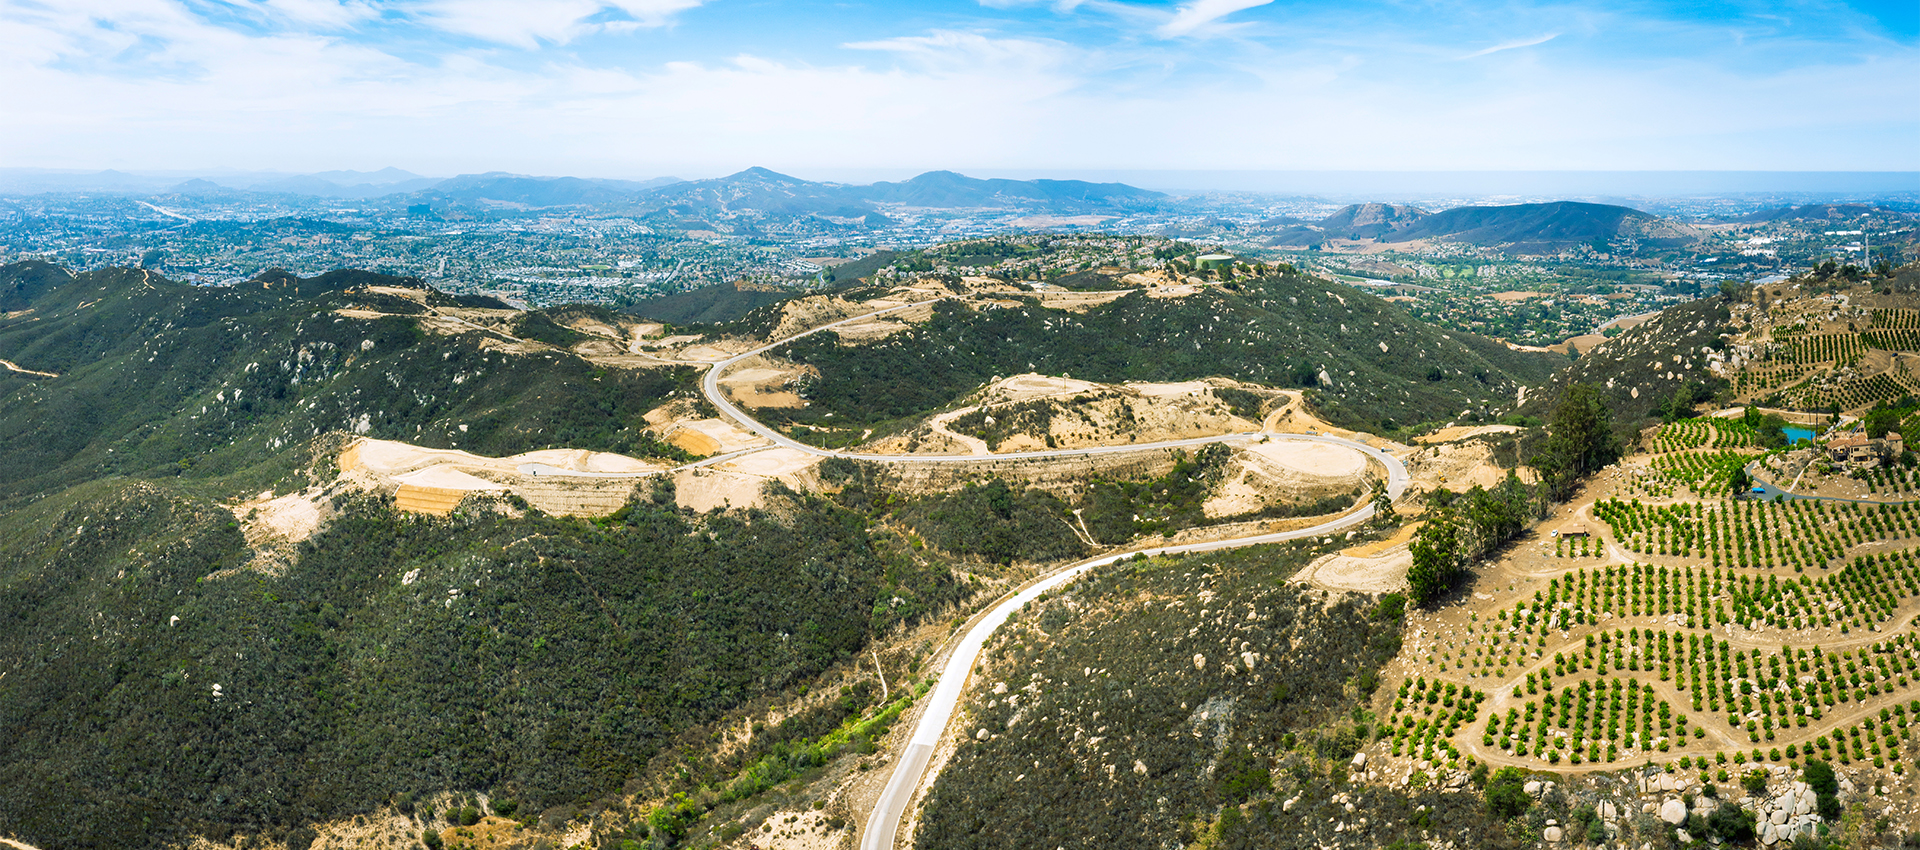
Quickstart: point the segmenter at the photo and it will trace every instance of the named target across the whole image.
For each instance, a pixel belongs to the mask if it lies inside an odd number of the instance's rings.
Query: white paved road
[[[969,675],[987,638],[1019,608],[1046,592],[1071,581],[1091,569],[1141,554],[1149,556],[1210,551],[1311,537],[1342,530],[1370,519],[1375,510],[1370,504],[1330,521],[1304,529],[1113,554],[1076,563],[1034,582],[1000,602],[976,620],[955,645],[907,745],[896,761],[894,770],[861,835],[860,850],[892,850],[902,814],[920,784],[934,750],[946,730]],[[939,299],[901,305],[823,325],[715,363],[703,379],[703,393],[716,408],[776,445],[812,454],[891,463],[968,462],[1072,457],[1200,445],[1219,442],[1271,439],[1329,443],[1351,447],[1378,462],[1388,471],[1387,495],[1397,501],[1409,481],[1405,465],[1375,447],[1333,436],[1252,432],[1170,441],[1089,448],[1018,452],[988,455],[891,455],[838,452],[803,444],[750,417],[719,390],[718,379],[724,371],[745,360],[801,338],[851,322],[927,304]],[[748,452],[740,452],[708,459],[702,465]]]
[[[920,784],[933,753],[950,722],[969,675],[987,639],[1016,611],[1038,596],[1075,579],[1091,569],[1142,554],[1149,556],[1210,551],[1311,537],[1338,531],[1368,520],[1375,514],[1371,504],[1336,519],[1305,529],[1114,554],[1079,562],[1033,583],[992,607],[985,615],[977,619],[955,645],[909,741],[895,762],[895,769],[869,817],[859,845],[862,850],[893,850],[901,817]],[[1404,492],[1408,479],[1404,465],[1378,449],[1338,438],[1321,436],[1300,438],[1348,445],[1383,463],[1389,472],[1388,493],[1395,500]]]

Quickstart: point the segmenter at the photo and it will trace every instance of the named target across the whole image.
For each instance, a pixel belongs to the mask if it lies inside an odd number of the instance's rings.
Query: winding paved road
[[[1138,555],[1151,556],[1211,551],[1318,536],[1363,523],[1374,515],[1373,505],[1367,504],[1338,518],[1304,529],[1118,553],[1081,561],[1034,581],[977,617],[954,646],[908,742],[868,820],[860,840],[860,850],[893,850],[901,817],[923,779],[933,753],[950,722],[969,675],[987,639],[1010,616],[1033,599],[1076,578],[1091,569]],[[1087,448],[1016,452],[988,455],[886,455],[830,451],[798,442],[747,415],[720,392],[718,378],[733,365],[804,337],[856,321],[935,302],[932,298],[829,323],[715,363],[703,378],[703,393],[716,408],[775,445],[815,455],[891,463],[968,462],[1086,456],[1259,439],[1273,439],[1328,443],[1349,447],[1380,463],[1388,471],[1387,490],[1390,499],[1399,499],[1410,480],[1404,464],[1382,450],[1340,437],[1252,432],[1170,441]],[[699,466],[746,454],[749,450],[706,459]]]
[[[892,850],[901,817],[920,784],[934,752],[950,721],[969,675],[987,639],[1015,612],[1042,594],[1075,579],[1091,569],[1143,554],[1149,556],[1210,551],[1317,536],[1341,530],[1372,518],[1375,508],[1368,504],[1341,517],[1311,527],[1289,531],[1112,554],[1076,563],[1033,583],[992,607],[984,616],[978,617],[954,647],[905,749],[899,754],[895,769],[869,817],[860,842],[860,850]],[[1304,439],[1348,445],[1383,463],[1389,472],[1388,493],[1395,500],[1401,496],[1409,479],[1403,464],[1378,449],[1333,437],[1309,436]]]

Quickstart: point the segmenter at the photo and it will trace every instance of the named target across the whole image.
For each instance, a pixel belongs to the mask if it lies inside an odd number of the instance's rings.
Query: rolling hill
[[[1549,392],[1530,396],[1526,412],[1543,414],[1556,390],[1574,381],[1593,385],[1606,396],[1620,428],[1637,427],[1662,414],[1662,407],[1684,389],[1700,403],[1746,404],[1819,413],[1841,412],[1859,417],[1876,405],[1920,393],[1907,362],[1920,343],[1905,326],[1920,310],[1920,267],[1911,264],[1881,276],[1827,267],[1789,280],[1748,288],[1734,287],[1720,295],[1675,305],[1586,353],[1557,375]]]
[[[1330,239],[1374,240],[1389,243],[1440,240],[1511,249],[1522,253],[1548,252],[1579,244],[1607,245],[1625,239],[1643,246],[1668,246],[1696,241],[1700,234],[1685,225],[1622,206],[1563,201],[1550,203],[1457,207],[1432,214],[1415,207],[1371,203],[1350,205],[1313,224],[1277,220],[1261,225],[1268,233],[1265,243],[1276,246],[1308,246]]]
[[[624,311],[645,318],[677,325],[702,324],[722,324],[739,320],[754,310],[798,297],[797,293],[745,288],[735,282],[696,288],[639,301],[627,307]]]
[[[1328,421],[1359,430],[1390,431],[1413,423],[1450,419],[1471,412],[1494,416],[1511,404],[1520,386],[1539,386],[1564,359],[1515,349],[1473,334],[1444,332],[1409,317],[1401,308],[1362,291],[1295,272],[1283,271],[1226,287],[1210,287],[1186,298],[1154,298],[1137,292],[1080,312],[1040,307],[1037,296],[1018,309],[979,309],[941,302],[930,321],[876,341],[844,344],[829,332],[794,344],[785,355],[819,369],[819,377],[804,394],[816,402],[805,415],[817,419],[831,412],[839,424],[874,423],[936,410],[997,376],[1021,374],[1044,364],[1054,373],[1097,382],[1190,380],[1219,375],[1281,387],[1307,388]]]
[[[1375,203],[1349,205],[1317,223],[1318,227],[1326,233],[1352,239],[1373,238],[1422,221],[1432,215],[1416,207]]]
[[[479,330],[458,337],[424,332],[408,315],[424,312],[419,303],[393,292],[412,292],[425,303],[503,308],[491,299],[448,296],[411,279],[343,270],[305,279],[275,271],[234,287],[194,287],[138,269],[104,269],[75,276],[47,263],[29,262],[0,267],[0,288],[16,305],[0,326],[0,356],[56,379],[0,370],[0,435],[11,447],[0,459],[0,503],[106,475],[145,477],[238,472],[287,447],[335,430],[503,455],[554,445],[637,448],[641,413],[693,382],[693,372],[619,372],[592,379],[595,367],[579,359],[511,356],[490,349],[489,335]],[[356,320],[335,311],[374,307],[385,317]]]
[[[1575,243],[1609,239],[1620,233],[1624,224],[1654,217],[1626,207],[1574,202],[1483,207],[1477,206],[1459,207],[1420,217],[1387,232],[1388,241],[1400,242],[1426,238],[1447,238],[1478,244],[1490,245],[1516,243]]]
[[[667,179],[642,183],[562,177],[531,177],[498,173],[458,176],[411,195],[394,195],[416,203],[511,204],[539,207],[597,204],[627,207],[632,212],[685,220],[740,217],[815,218],[886,223],[876,204],[900,204],[914,207],[1035,209],[1057,212],[1094,212],[1152,207],[1170,201],[1165,195],[1117,183],[1101,184],[1070,180],[982,180],[950,172],[929,172],[907,181],[854,185],[804,180],[757,166],[724,177],[685,181]]]
[[[304,849],[316,841],[312,825],[384,813],[410,824],[388,841],[412,847],[424,826],[460,824],[463,802],[560,834],[591,821],[599,844],[648,838],[671,845],[687,826],[644,822],[645,811],[602,819],[607,806],[643,789],[686,791],[805,747],[875,701],[867,686],[806,703],[807,688],[890,628],[965,596],[944,563],[906,560],[869,532],[863,515],[820,498],[780,494],[766,511],[699,514],[674,508],[670,491],[636,495],[621,512],[597,522],[545,515],[513,500],[468,505],[445,519],[397,512],[389,498],[342,484],[334,456],[357,434],[496,455],[549,446],[647,452],[635,429],[646,411],[692,388],[691,368],[607,369],[560,350],[478,327],[422,326],[426,307],[506,311],[496,301],[450,297],[409,279],[348,270],[306,279],[278,271],[232,287],[189,287],[138,269],[67,270],[37,262],[0,266],[0,289],[12,306],[0,323],[0,356],[32,371],[0,370],[0,674],[0,834],[48,847],[160,848],[206,841]],[[277,557],[256,549],[243,500],[302,489],[317,492],[327,519]],[[774,702],[793,703],[783,721],[720,755],[707,728],[730,712]],[[519,325],[553,320],[530,312]]]
[[[853,193],[870,200],[919,207],[953,208],[962,207],[1015,207],[1036,206],[1051,209],[1088,210],[1106,208],[1134,209],[1169,201],[1165,194],[1118,183],[1096,183],[1074,180],[1041,180],[977,179],[949,171],[933,171],[899,183],[883,182],[852,188]]]

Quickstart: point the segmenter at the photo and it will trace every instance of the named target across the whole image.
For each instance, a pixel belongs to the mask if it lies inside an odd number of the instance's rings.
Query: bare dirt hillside
[[[468,496],[509,493],[552,515],[605,516],[627,502],[638,480],[662,473],[668,466],[612,453],[557,449],[536,451],[505,458],[489,458],[457,450],[429,449],[395,441],[363,439],[347,447],[337,459],[342,479],[357,489],[394,495],[400,509],[444,516]]]
[[[1242,390],[1236,382],[1220,379],[1174,383],[1099,384],[1063,377],[1029,373],[996,381],[959,407],[933,416],[915,428],[873,443],[873,451],[986,454],[1047,449],[1121,445],[1258,431],[1257,408],[1264,399],[1280,397],[1271,390]],[[1232,401],[1222,397],[1222,390],[1240,393]]]

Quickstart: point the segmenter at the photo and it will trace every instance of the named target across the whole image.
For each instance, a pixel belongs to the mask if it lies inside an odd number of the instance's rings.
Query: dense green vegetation
[[[626,311],[645,318],[677,325],[726,323],[738,320],[759,308],[779,304],[799,296],[796,292],[745,288],[733,282],[697,288],[634,302],[624,307]]]
[[[400,514],[370,497],[335,496],[331,522],[282,565],[261,573],[225,499],[327,480],[345,431],[498,455],[552,446],[671,453],[640,436],[641,414],[673,395],[695,393],[693,370],[608,371],[559,350],[518,355],[491,349],[497,334],[431,335],[417,326],[418,302],[369,290],[368,286],[414,288],[428,304],[500,305],[442,295],[407,279],[344,271],[306,280],[277,271],[225,289],[181,286],[140,270],[112,269],[75,276],[39,263],[0,268],[0,288],[24,311],[0,322],[0,355],[57,377],[0,372],[0,497],[0,741],[0,830],[44,846],[156,847],[192,835],[258,834],[306,846],[305,824],[446,791],[487,791],[536,813],[640,790],[742,796],[882,731],[892,714],[860,715],[875,699],[861,690],[795,715],[727,758],[710,757],[703,726],[744,707],[789,700],[886,630],[948,608],[973,591],[896,535],[870,533],[866,516],[827,501],[776,492],[770,512],[696,515],[673,509],[668,487],[596,524],[473,505],[445,520]],[[545,313],[527,313],[515,325],[531,336],[571,334]],[[347,306],[397,315],[365,320],[333,312]]]
[[[1351,597],[1331,600],[1283,581],[1319,552],[1308,544],[1285,544],[1195,556],[1127,560],[1101,569],[1022,610],[992,639],[968,716],[972,727],[931,792],[916,839],[918,848],[1034,848],[1186,845],[1212,834],[1217,846],[1307,847],[1332,836],[1341,792],[1368,808],[1369,825],[1362,828],[1375,847],[1419,834],[1415,810],[1429,806],[1428,828],[1448,837],[1479,829],[1485,816],[1471,795],[1409,794],[1346,782],[1347,760],[1375,734],[1364,705],[1376,687],[1378,668],[1399,648],[1401,621]],[[1283,812],[1282,800],[1299,798]]]
[[[408,315],[353,320],[329,312],[350,304],[399,313],[421,309],[411,300],[368,292],[367,285],[414,288],[449,305],[457,301],[406,279],[346,270],[306,280],[276,272],[248,285],[212,289],[175,284],[141,270],[107,269],[68,279],[61,269],[26,262],[0,268],[0,285],[37,291],[29,314],[0,322],[0,356],[57,378],[0,371],[0,442],[0,498],[41,493],[105,475],[155,477],[224,475],[255,465],[265,456],[335,430],[496,456],[558,446],[672,456],[678,452],[645,436],[642,414],[671,396],[697,394],[697,374],[692,368],[642,371],[606,370],[566,353],[522,355],[486,349],[486,332],[449,336],[425,334]],[[537,312],[520,324],[572,334]]]
[[[1476,485],[1461,495],[1441,488],[1432,492],[1427,517],[1410,545],[1412,560],[1407,573],[1411,596],[1416,603],[1427,604],[1438,600],[1468,574],[1470,567],[1488,557],[1543,513],[1539,487],[1525,484],[1512,472],[1491,490]]]
[[[280,578],[254,573],[207,579],[208,572],[245,562],[247,550],[225,511],[148,485],[102,483],[42,502],[9,521],[0,544],[0,654],[13,660],[0,689],[0,820],[12,833],[48,846],[155,846],[184,832],[273,831],[304,820],[358,812],[398,792],[485,788],[542,808],[618,791],[681,733],[746,702],[794,688],[861,648],[873,630],[891,625],[887,599],[906,592],[930,608],[951,603],[962,590],[945,572],[878,549],[859,515],[823,501],[789,496],[779,519],[767,514],[693,516],[643,500],[604,524],[484,513],[437,520],[397,514],[376,502],[354,501],[328,529],[303,546],[298,566]],[[766,744],[819,734],[803,723]]]
[[[1563,390],[1547,422],[1548,435],[1539,454],[1530,461],[1539,472],[1548,495],[1555,500],[1567,499],[1580,480],[1619,459],[1624,449],[1615,431],[1613,415],[1603,394],[1593,385],[1572,383]]]
[[[1585,353],[1558,374],[1544,392],[1531,391],[1520,412],[1543,417],[1559,402],[1566,387],[1577,383],[1592,386],[1611,415],[1615,428],[1635,431],[1653,418],[1668,414],[1685,415],[1674,404],[1676,395],[1685,392],[1688,406],[1705,402],[1724,387],[1710,378],[1705,351],[1725,349],[1731,315],[1728,297],[1715,296],[1669,307],[1653,318],[1624,332],[1597,349]]]
[[[1395,305],[1354,289],[1294,273],[1276,272],[1273,276],[1234,284],[1182,299],[1151,299],[1137,293],[1080,313],[1029,307],[981,310],[944,301],[929,322],[869,344],[845,346],[828,332],[793,343],[784,354],[820,369],[820,377],[801,388],[813,406],[788,414],[808,423],[860,428],[941,408],[993,378],[1038,370],[1101,382],[1182,380],[1222,375],[1275,386],[1311,388],[1317,409],[1339,425],[1379,431],[1503,406],[1520,384],[1540,385],[1560,360],[1549,355],[1516,351],[1482,337],[1440,331],[1411,319]]]
[[[935,546],[956,554],[977,555],[1002,565],[1016,561],[1052,561],[1080,557],[1088,551],[1069,525],[1073,519],[1066,504],[1048,492],[1030,488],[1018,491],[997,477],[983,484],[966,486],[954,493],[928,495],[908,500],[897,509],[898,517]]]
[[[1017,487],[997,477],[947,493],[908,495],[898,492],[898,485],[886,467],[837,458],[821,463],[822,479],[839,490],[833,497],[843,505],[868,513],[873,519],[901,521],[932,546],[953,554],[979,557],[997,564],[1067,560],[1088,555],[1093,544],[1117,546],[1143,535],[1171,535],[1182,529],[1251,517],[1208,518],[1203,507],[1232,455],[1229,447],[1213,443],[1192,456],[1175,451],[1173,467],[1160,476],[1139,480],[1096,478],[1087,483],[1077,501],[1071,504],[1044,490]],[[1269,518],[1333,514],[1352,506],[1362,493],[1357,491],[1313,500],[1274,503],[1253,516]]]

